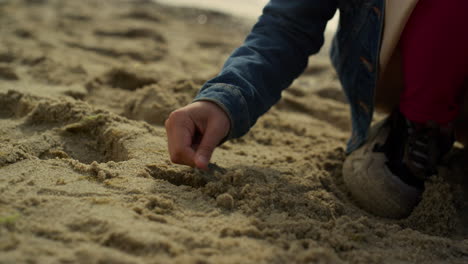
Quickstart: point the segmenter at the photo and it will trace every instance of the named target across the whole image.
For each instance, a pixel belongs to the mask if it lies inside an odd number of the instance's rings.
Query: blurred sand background
[[[458,146],[447,159],[440,176],[427,184],[423,200],[410,217],[402,220],[389,220],[370,215],[355,205],[343,184],[341,174],[345,142],[349,135],[349,111],[336,76],[325,56],[313,57],[307,70],[283,95],[281,102],[262,118],[247,136],[223,145],[215,152],[213,169],[207,173],[171,164],[168,158],[163,122],[171,111],[190,102],[201,85],[216,74],[231,51],[242,42],[251,25],[244,17],[233,17],[216,11],[168,6],[149,1],[99,0],[3,0],[0,6],[0,263],[84,263],[88,264],[183,263],[468,263],[467,154]]]
[[[223,0],[153,0],[157,2],[174,6],[191,7],[217,11],[241,17],[252,19],[256,19],[261,13],[264,6],[269,0],[239,0],[235,1]]]
[[[212,10],[224,13],[241,18],[243,18],[243,23],[248,27],[254,23],[261,14],[263,8],[268,2],[268,0],[239,0],[235,1],[229,0],[153,0],[153,1],[173,6],[185,7],[202,8],[206,10]],[[318,55],[321,56],[328,56],[329,49],[333,35],[337,28],[339,17],[339,12],[336,12],[335,16],[328,22],[325,33],[325,43]]]

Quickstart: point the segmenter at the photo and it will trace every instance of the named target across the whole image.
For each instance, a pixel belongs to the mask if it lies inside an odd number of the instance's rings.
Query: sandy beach
[[[0,264],[60,263],[113,264],[156,263],[445,263],[468,264],[468,154],[460,144],[447,157],[438,177],[427,183],[422,202],[407,219],[393,220],[376,217],[360,209],[351,198],[343,183],[341,171],[345,156],[344,147],[350,132],[349,110],[336,75],[326,56],[312,57],[308,69],[283,95],[281,102],[267,113],[245,137],[225,143],[215,152],[210,172],[204,172],[172,164],[168,156],[164,122],[170,112],[189,103],[203,83],[217,74],[225,59],[242,42],[249,30],[250,22],[215,11],[167,6],[150,1],[98,0],[13,0],[0,2]]]
[[[152,0],[156,2],[173,6],[191,7],[217,11],[233,15],[244,18],[251,19],[256,19],[261,13],[263,8],[268,1],[269,0],[239,0],[235,1],[223,0]]]

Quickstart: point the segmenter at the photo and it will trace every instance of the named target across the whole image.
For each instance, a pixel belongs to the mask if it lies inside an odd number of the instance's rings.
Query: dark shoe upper
[[[387,165],[389,169],[406,183],[412,186],[423,189],[424,181],[431,176],[437,173],[437,167],[440,163],[443,157],[452,147],[454,140],[454,133],[451,125],[441,126],[432,121],[425,124],[417,123],[410,121],[406,118],[398,111],[394,111],[386,121],[390,128],[390,133],[384,145],[376,147],[375,151],[384,152],[388,160]]]

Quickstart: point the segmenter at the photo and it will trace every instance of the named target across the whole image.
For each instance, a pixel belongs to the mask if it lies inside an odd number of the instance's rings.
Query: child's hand
[[[212,154],[214,150],[224,137],[226,137],[230,130],[230,121],[228,115],[220,107],[213,103],[208,101],[200,101],[188,105],[171,113],[165,124],[168,140],[168,145],[171,161],[174,163],[186,165],[204,170],[208,170],[208,165]]]

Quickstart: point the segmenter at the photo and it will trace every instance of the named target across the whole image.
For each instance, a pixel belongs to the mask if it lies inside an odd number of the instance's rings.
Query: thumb
[[[202,136],[201,142],[196,151],[195,156],[195,164],[197,168],[204,170],[208,170],[208,165],[214,150],[222,139],[226,136],[226,132],[218,126],[209,124],[205,132]]]

